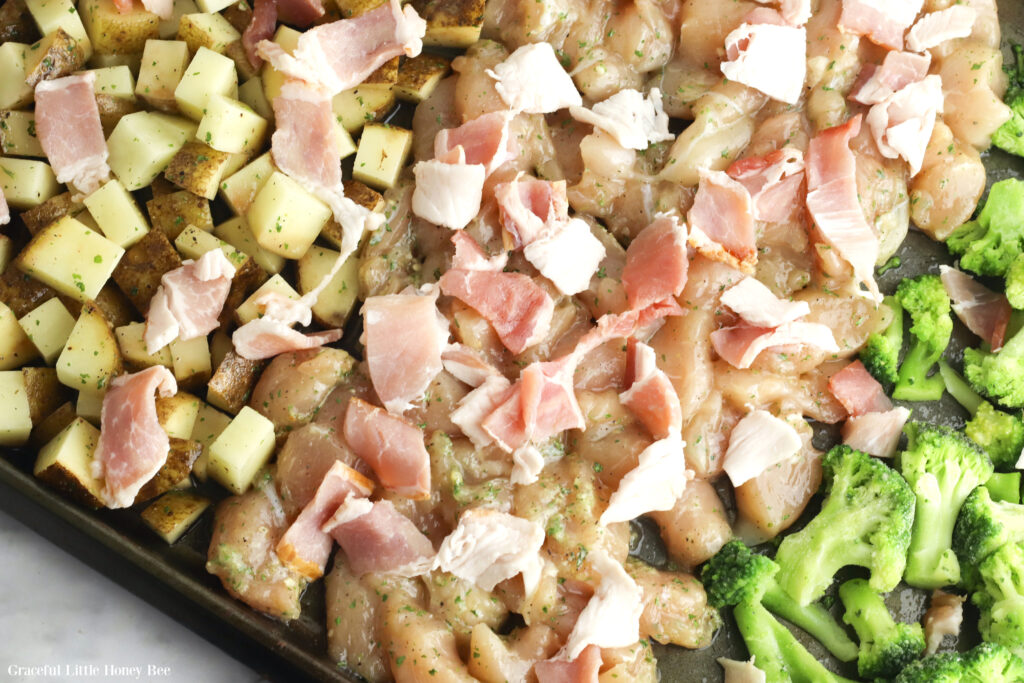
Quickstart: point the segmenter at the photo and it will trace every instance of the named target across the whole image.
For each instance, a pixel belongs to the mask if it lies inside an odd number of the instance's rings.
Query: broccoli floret
[[[959,255],[961,267],[981,275],[1004,276],[1011,264],[1024,249],[1024,222],[1019,219],[1024,213],[1024,182],[1014,179],[1008,179],[994,184],[984,207],[975,221],[968,222],[953,232],[945,243],[952,254]]]
[[[963,571],[965,583],[969,587],[975,587],[978,582],[978,568],[983,560],[1006,543],[1024,542],[1024,505],[993,501],[987,487],[977,487],[967,498],[962,505],[954,528],[953,547]]]
[[[1024,657],[1024,546],[1020,543],[1006,543],[990,554],[979,565],[980,582],[978,589],[972,596],[972,601],[982,610],[978,628],[984,641],[1004,645],[1019,657]]]
[[[886,296],[884,302],[893,312],[893,320],[884,331],[871,334],[859,356],[866,369],[880,382],[891,385],[896,383],[898,376],[899,356],[903,341],[903,310],[895,297]]]
[[[1017,331],[1003,346],[998,352],[990,352],[977,349],[965,349],[964,354],[964,374],[973,389],[1007,407],[1017,408],[1024,407],[1024,331]]]
[[[1015,309],[1020,310],[1024,309],[1024,254],[1020,254],[1013,261],[1006,272],[1005,293],[1010,304]]]
[[[946,389],[973,417],[965,425],[965,434],[986,451],[997,469],[1013,469],[1024,447],[1024,420],[995,408],[971,388],[969,384],[944,361],[939,361],[940,373],[944,381]]]
[[[929,589],[959,583],[961,576],[959,562],[951,546],[954,528],[959,510],[970,493],[985,482],[993,471],[991,460],[977,445],[960,433],[946,427],[920,423],[910,423],[903,429],[908,437],[908,448],[899,455],[899,468],[917,498],[909,551],[904,578],[912,586]]]
[[[872,589],[865,579],[854,579],[841,584],[839,594],[846,611],[843,620],[854,628],[860,640],[858,663],[859,674],[865,678],[892,678],[911,662],[919,658],[925,649],[924,631],[919,623],[911,624],[896,622],[892,617],[881,595]]]
[[[1018,504],[1021,502],[1020,492],[1021,486],[1021,471],[1007,473],[993,473],[985,483],[984,486],[989,492],[994,501]]]
[[[942,652],[912,663],[893,679],[893,683],[960,683],[963,679],[965,667],[962,657],[956,653],[950,652]]]
[[[917,401],[939,400],[943,392],[944,384],[940,375],[928,376],[929,372],[947,347],[952,333],[951,301],[939,277],[934,275],[923,275],[916,278],[903,280],[898,287],[895,296],[901,307],[910,315],[912,323],[909,329],[912,338],[910,346],[899,369],[893,397],[900,400]]]
[[[1014,44],[1012,47],[1016,57],[1015,64],[1003,67],[1010,77],[1011,84],[1008,89],[1004,100],[1013,113],[1011,119],[998,129],[992,138],[993,144],[1006,151],[1017,155],[1024,156],[1024,91],[1022,87],[1024,83],[1024,51],[1020,45]]]
[[[741,542],[735,541],[728,544],[704,566],[701,577],[706,589],[709,603],[717,607],[732,606],[738,628],[757,667],[764,671],[769,682],[844,683],[849,681],[830,672],[796,640],[792,633],[772,615],[761,601],[766,593],[771,592],[777,567],[769,558],[752,554]]]
[[[963,682],[968,683],[1018,683],[1024,679],[1024,661],[1004,646],[994,643],[981,643],[963,655],[964,673]]]
[[[801,628],[819,641],[841,661],[851,661],[857,657],[858,647],[824,607],[817,603],[804,606],[798,605],[774,580],[779,567],[767,557],[753,553],[742,541],[734,540],[726,544],[703,568],[702,575],[710,604],[719,606],[736,604],[740,602],[761,602],[768,610]]]
[[[851,564],[869,568],[871,587],[880,592],[888,592],[897,586],[905,568],[914,514],[914,496],[906,481],[894,470],[883,462],[842,444],[833,448],[823,457],[823,472],[826,496],[819,513],[800,531],[785,537],[776,555],[780,570],[777,579],[781,587],[802,606],[820,598],[840,568]]]

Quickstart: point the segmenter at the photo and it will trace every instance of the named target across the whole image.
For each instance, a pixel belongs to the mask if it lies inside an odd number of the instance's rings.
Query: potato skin
[[[160,230],[150,230],[143,238],[127,250],[112,275],[113,280],[140,313],[145,314],[164,274],[181,266],[182,260],[165,233]]]

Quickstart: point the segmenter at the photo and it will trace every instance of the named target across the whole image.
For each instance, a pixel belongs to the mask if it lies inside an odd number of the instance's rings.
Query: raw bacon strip
[[[132,0],[113,0],[116,9],[120,14],[124,14],[128,13],[132,11],[133,5]]]
[[[640,310],[681,293],[686,283],[689,263],[686,245],[686,229],[674,216],[662,216],[642,230],[629,245],[626,252],[626,261],[621,278],[631,310]]]
[[[108,154],[94,93],[95,72],[87,72],[57,79],[40,81],[35,88],[35,118],[37,135],[58,182],[71,184],[82,193],[91,194],[111,175],[107,162]]]
[[[450,269],[442,275],[439,281],[442,292],[447,295],[456,297],[479,312],[492,326],[504,345],[515,354],[522,353],[526,349],[542,340],[548,333],[554,309],[554,302],[548,294],[528,276],[518,273],[512,273],[458,269]]]
[[[170,447],[169,437],[159,423],[156,410],[155,393],[165,397],[175,395],[177,386],[173,375],[164,366],[153,366],[143,371],[115,378],[103,399],[101,411],[101,430],[92,465],[92,476],[105,479],[102,494],[106,506],[110,508],[123,508],[131,506],[140,489],[156,474],[165,463]]]
[[[482,420],[492,413],[504,400],[508,396],[511,385],[508,379],[500,375],[493,375],[488,377],[478,386],[460,400],[458,406],[451,414],[451,422],[458,426],[474,445],[481,449],[494,441],[481,426]]]
[[[754,218],[761,221],[780,223],[789,220],[800,203],[799,198],[804,179],[804,164],[803,153],[798,149],[786,147],[762,157],[752,157],[734,162],[727,171],[728,175],[739,182],[747,189],[752,201]]]
[[[798,433],[789,423],[762,410],[754,410],[736,424],[730,435],[728,448],[725,455],[723,469],[728,475],[733,485],[737,487],[755,478],[770,467],[797,454],[803,445]]]
[[[532,667],[538,683],[598,683],[598,674],[602,664],[601,649],[594,645],[589,645],[574,659],[570,661],[554,659],[538,662]]]
[[[853,268],[855,276],[865,285],[876,300],[880,301],[881,297],[874,279],[874,267],[879,251],[879,239],[868,223],[859,202],[856,183],[856,160],[848,143],[860,132],[861,118],[859,114],[843,125],[825,130],[810,141],[807,157],[807,176],[808,184],[807,207],[823,237]]]
[[[806,28],[772,23],[743,23],[726,37],[725,47],[728,60],[722,63],[721,70],[725,77],[760,91],[772,98],[790,104],[797,104],[803,92],[806,69]]]
[[[938,46],[949,40],[967,37],[971,35],[977,16],[977,10],[967,5],[954,5],[945,9],[927,14],[920,18],[909,31],[906,37],[908,49],[917,52],[922,52]]]
[[[435,552],[428,538],[422,534],[410,520],[399,512],[389,500],[382,500],[371,503],[367,499],[350,497],[338,509],[333,518],[322,527],[323,531],[330,534],[344,551],[348,565],[356,576],[372,572],[390,573],[406,576],[415,576],[429,571]]]
[[[412,211],[418,217],[440,226],[456,230],[464,229],[479,213],[482,200],[486,171],[482,164],[450,163],[438,159],[418,162],[414,167],[415,185],[412,198]]]
[[[342,179],[340,162],[343,142],[338,129],[330,98],[298,83],[290,83],[273,102],[276,125],[272,138],[272,153],[274,162],[277,167],[308,189],[315,187],[331,188],[340,184]]]
[[[810,312],[810,307],[806,302],[786,301],[775,296],[768,287],[753,277],[747,277],[723,293],[720,300],[722,304],[728,307],[750,325],[765,328],[774,328],[797,320]]]
[[[254,0],[253,14],[248,25],[242,35],[242,43],[249,63],[255,69],[259,69],[264,61],[257,51],[257,44],[264,40],[270,40],[274,33],[278,18],[277,0]]]
[[[853,448],[877,457],[890,458],[895,454],[902,431],[910,415],[910,411],[903,407],[896,407],[883,412],[872,412],[848,418],[842,428],[843,443]]]
[[[886,55],[881,66],[868,65],[863,68],[850,99],[865,105],[879,104],[909,85],[922,80],[927,76],[931,61],[931,56],[927,54],[922,55],[909,52],[890,51]]]
[[[442,362],[445,370],[461,381],[473,387],[478,387],[491,377],[497,377],[502,376],[500,371],[483,358],[480,353],[473,349],[460,343],[454,343],[447,346],[442,353]]]
[[[173,15],[173,0],[142,0],[143,7],[148,11],[158,15],[162,20],[170,20]],[[116,0],[114,5],[117,6]]]
[[[937,652],[945,635],[959,636],[963,618],[963,605],[965,597],[935,589],[932,594],[930,605],[923,618],[923,623],[926,642],[926,654],[931,655]]]
[[[345,440],[356,455],[370,465],[378,479],[385,488],[413,499],[429,498],[431,477],[429,456],[424,445],[422,431],[414,425],[356,397],[351,397],[345,417],[344,428]]]
[[[508,260],[508,252],[503,252],[493,257],[488,256],[474,238],[464,232],[454,232],[451,240],[455,248],[452,264],[453,269],[500,272],[506,267]]]
[[[148,353],[153,354],[175,339],[187,340],[207,335],[219,326],[219,318],[229,292],[235,269],[219,247],[204,254],[198,261],[186,260],[181,267],[164,274],[161,278],[161,284],[152,298],[147,316],[145,339]]]
[[[1012,310],[1006,296],[992,291],[962,271],[943,265],[940,269],[940,276],[945,289],[952,300],[952,309],[968,329],[988,343],[993,351],[998,351],[1002,346]]]
[[[277,14],[282,22],[303,28],[308,27],[326,13],[321,0],[277,0]]]
[[[527,245],[539,237],[547,226],[568,220],[568,205],[566,185],[565,181],[546,181],[528,177],[518,176],[510,182],[497,184],[494,189],[494,195],[499,207],[499,214],[504,230],[511,239],[513,248],[519,248]]]
[[[627,373],[634,378],[627,385],[627,390],[619,395],[620,403],[630,409],[656,439],[665,439],[672,431],[679,432],[682,427],[682,413],[678,396],[668,376],[657,367],[655,353],[653,349],[645,344],[630,340],[627,353]]]
[[[302,34],[292,56],[271,41],[261,41],[257,46],[258,53],[277,70],[292,78],[306,82],[329,97],[360,84],[374,71],[390,59],[403,54],[411,57],[419,54],[422,48],[422,38],[426,30],[426,23],[409,4],[403,9],[399,0],[391,0],[382,6],[356,17],[320,25]],[[284,20],[287,9],[283,3],[277,10]]]
[[[326,473],[312,499],[302,510],[281,538],[276,547],[277,554],[282,563],[309,579],[314,580],[322,576],[327,563],[332,545],[331,537],[320,529],[349,497],[368,497],[373,489],[373,482],[340,461],[336,461]]]
[[[365,358],[374,390],[388,411],[399,414],[411,407],[411,402],[422,396],[434,378],[442,369],[442,352],[447,344],[449,336],[447,320],[438,312],[436,304],[439,292],[435,286],[428,285],[426,293],[408,292],[399,294],[367,297],[363,305]]]
[[[690,230],[689,242],[696,250],[710,259],[726,263],[745,272],[752,272],[756,261],[756,249],[752,199],[746,188],[723,172],[713,171],[702,171],[696,196],[687,217]]]
[[[669,116],[664,112],[661,91],[653,87],[647,97],[635,89],[624,89],[589,109],[574,106],[570,108],[570,114],[576,120],[590,124],[610,134],[624,149],[645,150],[650,144],[670,140],[674,137],[668,132]]]
[[[639,639],[639,621],[643,610],[642,591],[619,563],[610,557],[602,550],[592,550],[588,557],[600,580],[595,593],[581,613],[558,658],[572,660],[578,659],[589,644],[605,648],[632,646]]]
[[[236,330],[232,336],[232,340],[235,350],[240,356],[252,360],[260,360],[270,358],[286,352],[315,348],[340,340],[342,336],[342,330],[332,330],[305,335],[293,329],[286,324],[266,316],[249,322]]]
[[[540,236],[525,247],[523,252],[526,259],[564,295],[571,296],[586,290],[606,253],[604,246],[592,232],[588,222],[578,218],[573,218],[565,222],[547,226]]]
[[[932,135],[937,115],[942,111],[944,99],[941,76],[931,75],[905,87],[879,104],[873,106],[867,116],[866,120],[880,152],[884,157],[893,159],[901,157],[908,161],[912,177],[921,170],[927,147]]]
[[[547,114],[569,107],[582,105],[582,99],[571,78],[562,65],[550,44],[545,42],[522,45],[504,61],[485,73],[497,81],[495,88],[503,101],[515,113]]]
[[[903,34],[914,22],[923,5],[923,0],[842,0],[843,7],[838,26],[841,31],[868,37],[872,42],[892,50],[903,50]]]
[[[791,322],[772,329],[744,325],[722,328],[711,333],[712,345],[719,356],[735,367],[741,369],[749,368],[761,352],[772,348],[799,345],[811,346],[826,352],[837,353],[839,348],[829,327],[817,323]]]
[[[463,513],[455,530],[443,540],[433,566],[472,583],[489,592],[499,583],[522,574],[526,597],[532,595],[537,588],[543,567],[540,551],[545,539],[544,529],[537,523],[506,513],[484,508],[473,508]]]
[[[599,522],[603,526],[619,522],[627,522],[649,512],[671,510],[682,495],[688,481],[693,478],[693,472],[687,470],[683,450],[685,445],[676,429],[666,437],[654,442],[640,454],[637,466],[622,478]]]
[[[474,165],[483,165],[486,175],[490,175],[495,169],[514,157],[510,148],[509,129],[510,114],[506,112],[492,112],[473,119],[454,129],[443,129],[437,133],[434,143],[434,156],[439,159],[445,158],[456,149],[461,147],[465,156],[464,163]]]
[[[893,405],[886,395],[883,387],[865,368],[860,360],[852,362],[842,370],[831,377],[829,381],[829,390],[852,417],[874,412],[884,412],[892,409]]]

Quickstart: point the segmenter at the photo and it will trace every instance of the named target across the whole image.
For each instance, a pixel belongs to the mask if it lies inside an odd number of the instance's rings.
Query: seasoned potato
[[[56,371],[52,368],[36,367],[26,367],[21,370],[23,378],[32,424],[37,423],[58,409],[60,405],[71,399],[71,393],[58,380]]]
[[[249,360],[237,355],[233,350],[228,352],[209,381],[207,400],[211,405],[232,414],[238,414],[249,398],[262,370],[266,362]]]
[[[135,505],[156,497],[172,489],[188,476],[194,462],[202,450],[202,446],[197,442],[189,440],[170,437],[170,450],[164,464],[156,474],[140,489],[134,501]]]
[[[82,311],[56,364],[58,378],[62,384],[75,390],[102,393],[107,390],[112,379],[123,372],[123,365],[117,340],[112,328],[101,310],[91,301],[82,306]]]
[[[25,64],[26,74],[25,82],[34,88],[40,81],[58,78],[69,75],[82,67],[86,61],[85,52],[80,44],[62,29],[58,29],[33,46],[27,55]]]
[[[387,189],[394,186],[411,150],[412,138],[412,131],[398,127],[373,124],[365,126],[360,141],[353,168],[353,178],[378,189]]]
[[[0,8],[0,43],[9,42],[15,42],[30,43],[39,38],[39,33],[24,0],[7,0]]]
[[[154,354],[149,354],[144,339],[145,323],[135,322],[115,329],[121,354],[128,369],[134,372],[139,371],[154,365],[162,365],[170,369],[173,365],[169,348],[165,346]]]
[[[189,47],[184,41],[155,40],[146,40],[140,70],[134,93],[152,107],[175,114],[179,109],[173,95],[189,62]]]
[[[124,252],[122,248],[72,218],[66,216],[35,235],[18,257],[16,264],[21,271],[56,289],[60,293],[82,302],[95,298],[112,273]]]
[[[147,39],[155,39],[159,37],[159,16],[145,10],[139,5],[134,6],[130,12],[122,13],[118,11],[111,0],[83,0],[80,7],[83,22],[93,44],[93,48],[97,54],[127,54],[142,53]]]
[[[151,230],[133,246],[127,250],[112,275],[112,279],[140,313],[145,313],[153,296],[160,285],[160,279],[164,274],[181,266],[182,260],[163,230]]]
[[[0,415],[0,446],[13,447],[24,445],[29,439],[33,426],[32,409],[23,372],[9,370],[0,372],[0,404],[5,408]]]
[[[344,327],[355,306],[358,290],[358,279],[359,259],[354,253],[346,261],[320,294],[312,308],[315,321],[326,327]],[[333,266],[341,253],[313,245],[298,262],[298,278],[300,291],[304,294],[318,286]]]
[[[74,195],[70,192],[63,192],[48,199],[37,206],[22,212],[21,216],[30,233],[34,235],[42,229],[66,215],[76,216],[84,209],[80,201],[75,201]]]
[[[121,118],[139,111],[139,107],[136,102],[122,97],[104,94],[96,94],[96,100],[102,128],[105,136],[109,137]]]
[[[50,165],[42,161],[30,159],[6,158],[0,157],[0,187],[10,208],[21,210],[29,209],[37,206],[59,193],[60,186]]]
[[[228,153],[217,150],[202,142],[190,141],[185,144],[170,161],[164,172],[164,177],[182,189],[209,200],[214,198],[231,158]]]
[[[423,44],[457,48],[469,47],[479,39],[483,25],[486,0],[414,0],[413,5],[428,24]]]
[[[246,405],[211,444],[209,450],[208,475],[213,479],[234,493],[239,494],[245,493],[251,485],[258,472],[273,454],[276,442],[273,423]]]
[[[37,349],[45,362],[49,364],[54,364],[65,345],[76,320],[58,298],[50,298],[18,320],[25,334]]]
[[[72,402],[68,401],[62,404],[58,408],[34,425],[28,446],[37,451],[73,422],[77,416]]]
[[[224,16],[214,13],[194,13],[181,16],[177,35],[179,40],[186,42],[191,52],[195,53],[201,48],[205,48],[217,53],[223,54],[228,45],[240,39],[241,35]]]
[[[24,108],[33,101],[34,90],[25,81],[25,59],[29,52],[29,46],[23,43],[9,42],[2,42],[0,46],[0,64],[5,65],[0,71],[0,109],[17,109]]]
[[[169,491],[142,511],[140,515],[144,522],[169,544],[175,543],[198,519],[211,504],[210,500],[191,491]]]
[[[12,156],[26,156],[40,158],[44,158],[45,154],[37,136],[35,126],[35,117],[32,112],[16,111],[5,111],[0,111],[0,153]]]
[[[202,336],[187,340],[176,339],[168,345],[172,360],[172,368],[179,388],[199,390],[208,382],[212,373],[212,364],[207,336]]]
[[[345,195],[354,202],[374,212],[383,213],[385,204],[383,195],[358,181],[352,180],[343,181]],[[341,247],[344,232],[342,226],[332,218],[321,231],[320,236],[336,247]]]
[[[36,477],[59,492],[89,507],[97,508],[103,506],[101,491],[103,483],[92,475],[92,459],[99,437],[99,430],[81,417],[77,417],[41,449],[35,463],[33,472]]]
[[[103,235],[122,247],[127,249],[144,237],[149,229],[148,225],[140,209],[131,195],[118,180],[114,179],[105,184],[83,200],[90,216],[94,219]]]
[[[6,269],[0,276],[0,302],[6,305],[19,319],[46,301],[56,296],[56,291],[14,267]]]
[[[429,97],[440,82],[450,70],[450,61],[442,57],[425,53],[406,60],[399,68],[398,77],[395,87],[397,97],[408,102],[419,103]]]
[[[197,396],[184,391],[179,391],[173,395],[166,397],[161,396],[156,399],[156,409],[158,421],[168,436],[186,440],[191,438],[195,423],[198,417],[201,401]]]
[[[182,117],[156,112],[138,112],[124,116],[118,122],[107,141],[110,153],[109,166],[128,191],[133,191],[149,185],[160,174],[182,146],[194,137],[196,125]]]
[[[209,201],[186,190],[158,196],[147,202],[146,206],[153,229],[162,231],[171,240],[176,240],[188,225],[210,233],[213,229],[213,221]]]

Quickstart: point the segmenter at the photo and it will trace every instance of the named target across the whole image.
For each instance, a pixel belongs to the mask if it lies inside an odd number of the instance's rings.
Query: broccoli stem
[[[972,417],[976,414],[981,404],[985,403],[985,399],[972,389],[965,379],[958,373],[944,360],[938,362],[940,374],[945,385],[946,391],[965,409],[970,413]]]
[[[1017,504],[1021,502],[1020,490],[1021,484],[1021,471],[1009,473],[993,473],[984,485],[989,491],[993,501],[999,501]]]
[[[932,473],[924,473],[913,487],[917,500],[910,545],[904,577],[907,583],[915,587],[930,589],[959,583],[961,576],[958,559],[951,549],[952,538],[958,507],[951,510],[947,502],[943,500],[938,481]]]
[[[846,609],[844,620],[853,627],[861,641],[874,640],[876,635],[887,632],[893,628],[894,622],[892,617],[880,595],[873,590],[865,580],[850,580],[840,585],[840,597]]]
[[[930,377],[926,374],[939,358],[942,353],[936,354],[922,343],[918,342],[912,345],[899,369],[898,379],[892,396],[898,400],[913,401],[927,401],[938,400],[946,387],[939,373]]]
[[[858,647],[851,639],[844,628],[839,624],[824,607],[815,602],[803,607],[797,603],[775,583],[765,592],[761,603],[770,611],[794,624],[818,640],[839,660],[845,662],[852,661],[857,658]]]

